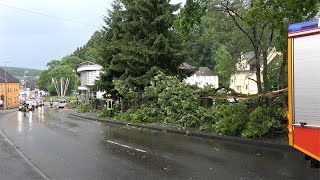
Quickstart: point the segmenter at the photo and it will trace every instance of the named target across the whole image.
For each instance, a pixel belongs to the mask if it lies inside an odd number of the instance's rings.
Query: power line
[[[60,17],[50,15],[34,11],[21,8],[5,4],[0,3],[0,6],[9,8],[18,10],[34,14],[47,17],[58,20],[63,21],[74,23],[75,23],[87,26],[93,27],[100,28],[99,26],[90,24],[77,21],[73,20]]]

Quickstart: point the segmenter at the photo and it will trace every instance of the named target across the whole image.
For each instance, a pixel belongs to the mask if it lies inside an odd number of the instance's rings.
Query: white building
[[[21,83],[20,89],[20,93],[19,98],[24,100],[27,99],[34,98],[38,98],[43,96],[44,95],[40,93],[43,92],[39,89],[38,88],[37,86],[33,81],[27,80],[26,81],[22,80]]]
[[[254,66],[254,61],[255,55],[253,51],[250,52],[242,53],[235,67],[235,71],[232,75],[230,79],[230,88],[234,89],[237,92],[243,94],[257,94],[258,90],[256,80],[257,80],[255,67]],[[273,48],[268,51],[267,60],[267,62],[268,66],[276,62],[276,60],[282,55],[279,51],[278,53],[275,48]],[[260,66],[261,75],[261,79],[263,79],[262,73],[263,67],[262,61],[261,63],[261,68]]]
[[[199,68],[193,75],[189,77],[184,80],[185,82],[192,85],[196,85],[201,88],[202,88],[206,85],[210,85],[214,87],[214,88],[218,88],[219,86],[219,79],[217,75],[210,69],[207,67],[199,67]]]
[[[78,89],[81,93],[82,97],[86,100],[90,98],[103,98],[102,95],[106,93],[105,92],[97,91],[99,92],[90,91],[90,87],[93,86],[94,86],[96,80],[98,80],[102,71],[102,66],[93,63],[88,61],[81,63],[78,68],[76,72],[80,74],[81,85],[78,88]]]

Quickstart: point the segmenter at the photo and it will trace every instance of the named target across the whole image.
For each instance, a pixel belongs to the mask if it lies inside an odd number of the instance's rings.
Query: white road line
[[[70,130],[76,133],[77,133],[77,131],[73,129],[68,129]]]
[[[113,144],[117,145],[130,149],[145,153],[146,153],[146,151],[141,149],[135,148],[122,144],[108,140],[107,142]]]

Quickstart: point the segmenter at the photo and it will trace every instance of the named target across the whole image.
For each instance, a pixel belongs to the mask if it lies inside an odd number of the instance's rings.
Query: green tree
[[[50,70],[46,70],[42,71],[39,77],[38,83],[38,87],[42,90],[49,92],[51,95],[55,95],[57,94],[54,87],[51,82],[52,82],[52,77],[50,75]]]
[[[275,39],[276,39],[276,43],[277,49],[283,53],[283,58],[281,62],[278,78],[280,88],[285,88],[287,85],[287,80],[286,76],[287,72],[287,49],[288,45],[287,42],[288,28],[289,24],[295,23],[312,19],[316,16],[319,10],[319,0],[306,0],[302,1],[298,0],[264,0],[266,8],[270,14],[270,19],[274,28],[278,34]]]
[[[182,8],[181,9],[177,18],[177,21],[175,21],[175,28],[177,28],[177,30],[186,36],[190,33],[195,25],[199,25],[201,21],[201,19],[206,13],[208,9],[210,0],[186,0],[186,3],[184,7]]]
[[[287,37],[289,24],[311,19],[314,18],[318,11],[318,0],[307,0],[305,1],[293,0],[213,0],[203,1],[193,0],[188,0],[185,7],[181,12],[178,19],[182,22],[176,23],[178,28],[183,29],[191,30],[191,27],[199,24],[201,18],[207,14],[201,12],[210,12],[210,8],[216,9],[225,13],[228,14],[229,19],[233,21],[233,25],[246,37],[246,40],[241,42],[247,42],[250,44],[256,55],[255,62],[254,64],[257,71],[257,85],[260,93],[263,90],[267,91],[271,85],[268,78],[267,53],[268,49],[272,46],[276,46],[278,50],[283,53],[283,58],[278,77],[278,81],[280,88],[286,87],[286,83],[287,51]],[[263,62],[263,85],[260,75],[260,68],[262,64],[259,62]],[[217,24],[221,25],[219,21],[216,20],[211,22],[211,24]],[[228,45],[231,55],[233,55],[233,51]],[[237,46],[242,50],[241,46]],[[228,30],[226,34],[229,35]],[[238,38],[231,38],[235,40]],[[260,60],[262,55],[262,61]]]
[[[84,55],[84,59],[87,61],[93,62],[96,63],[101,61],[101,57],[99,53],[99,50],[96,48],[90,47],[88,48],[87,49],[87,50]]]
[[[227,46],[221,45],[218,50],[217,50],[215,55],[216,57],[216,63],[215,70],[219,78],[219,83],[220,83],[225,86],[229,86],[230,82],[230,78],[233,72],[233,70],[235,66],[236,61],[234,59],[228,51],[226,47]]]
[[[96,31],[91,37],[87,43],[81,47],[77,47],[77,48],[71,55],[71,56],[75,56],[85,61],[90,61],[96,63],[98,62],[101,57],[99,50],[102,42],[102,34],[100,31]]]
[[[50,61],[45,65],[49,68],[47,69],[53,69],[57,67],[60,63],[60,60],[52,60]]]
[[[215,53],[218,49],[221,44],[225,45],[234,59],[238,59],[240,52],[245,52],[249,50],[249,42],[233,22],[228,15],[228,14],[212,6],[212,2],[208,1],[200,2],[201,1],[196,1],[189,4],[187,3],[184,8],[182,8],[175,23],[175,30],[179,33],[183,35],[184,43],[186,49],[187,55],[186,61],[191,64],[195,66],[206,66],[210,68],[214,68],[216,62],[215,59]],[[186,10],[190,11],[196,8],[201,8],[201,12],[195,13],[184,13],[185,9]],[[183,26],[188,26],[189,29],[186,32],[186,28]]]
[[[50,61],[48,64],[48,69],[43,71],[40,75],[38,82],[38,85],[40,89],[47,91],[52,95],[57,95],[56,89],[55,88],[52,82],[52,78],[60,82],[60,78],[63,78],[65,83],[68,77],[69,79],[69,85],[66,93],[69,94],[76,86],[76,82],[77,82],[75,73],[73,68],[68,65],[65,65],[59,61]]]
[[[131,1],[127,0],[117,1],[113,6],[113,10],[105,20],[106,26],[103,33],[105,42],[101,51],[104,51],[102,64],[106,73],[101,78],[101,84],[109,84],[108,88],[112,88],[112,79],[116,78],[127,81],[137,92],[142,92],[145,86],[149,83],[149,79],[154,76],[155,71],[150,69],[154,68],[163,70],[167,74],[178,74],[178,67],[185,58],[181,53],[182,47],[180,38],[172,29],[175,16],[174,12],[178,10],[179,6],[170,4],[168,0],[152,0],[148,1],[142,0]]]
[[[268,48],[276,44],[279,50],[283,52],[284,55],[279,76],[280,87],[284,87],[285,70],[287,59],[286,55],[287,53],[287,33],[288,25],[291,23],[309,19],[314,17],[318,10],[318,0],[308,0],[302,2],[298,0],[241,0],[237,1],[231,0],[214,0],[214,4],[220,9],[229,14],[234,23],[249,40],[253,50],[255,53],[255,60],[254,64],[256,71],[258,91],[260,92],[263,90],[267,91],[270,85],[268,76],[267,55]],[[263,64],[263,85],[260,73],[261,61]]]
[[[60,65],[66,65],[70,66],[73,70],[76,70],[78,67],[80,63],[84,62],[85,61],[76,56],[72,56],[72,55],[70,56],[66,56],[63,58],[61,60],[59,64]]]
[[[104,21],[105,25],[101,31],[102,37],[102,43],[100,44],[99,53],[101,55],[101,59],[99,59],[98,63],[103,66],[104,71],[101,75],[99,81],[96,81],[96,85],[99,89],[108,91],[113,93],[113,86],[114,88],[113,81],[114,77],[120,77],[123,70],[117,67],[121,62],[116,62],[112,64],[111,63],[114,56],[121,52],[118,43],[117,45],[117,41],[124,37],[123,36],[122,20],[124,19],[123,14],[123,7],[122,0],[115,0],[112,4],[112,10],[108,10],[107,16],[104,17]],[[126,64],[122,63],[122,67]]]
[[[253,64],[256,72],[256,81],[257,85],[258,93],[260,93],[267,88],[262,89],[261,68],[261,60],[265,66],[262,67],[267,68],[266,63],[267,65],[266,53],[271,44],[273,40],[273,30],[271,22],[269,10],[265,8],[263,0],[250,0],[252,1],[241,0],[237,1],[229,0],[226,1],[220,0],[215,1],[216,7],[224,12],[228,14],[231,19],[236,26],[247,39],[249,41],[253,51],[255,55]],[[263,77],[264,77],[267,82],[267,74],[265,73]],[[265,54],[262,59],[261,58],[260,54]],[[265,68],[263,72],[268,72]]]

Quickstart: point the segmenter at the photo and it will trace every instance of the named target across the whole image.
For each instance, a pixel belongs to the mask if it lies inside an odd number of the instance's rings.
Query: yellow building
[[[256,75],[256,71],[253,65],[255,55],[253,51],[251,52],[243,53],[238,61],[236,65],[234,74],[231,76],[230,81],[230,88],[234,89],[237,92],[243,94],[257,94],[258,90],[256,80],[257,80]],[[281,55],[283,55],[279,52],[277,52],[275,48],[273,48],[268,52],[267,61],[268,66],[275,61],[275,59]],[[261,64],[261,79],[263,79],[262,73],[263,67]]]
[[[0,98],[3,102],[4,106],[4,108],[15,108],[19,106],[20,101],[19,97],[20,87],[20,81],[10,74],[1,68],[0,69]]]

